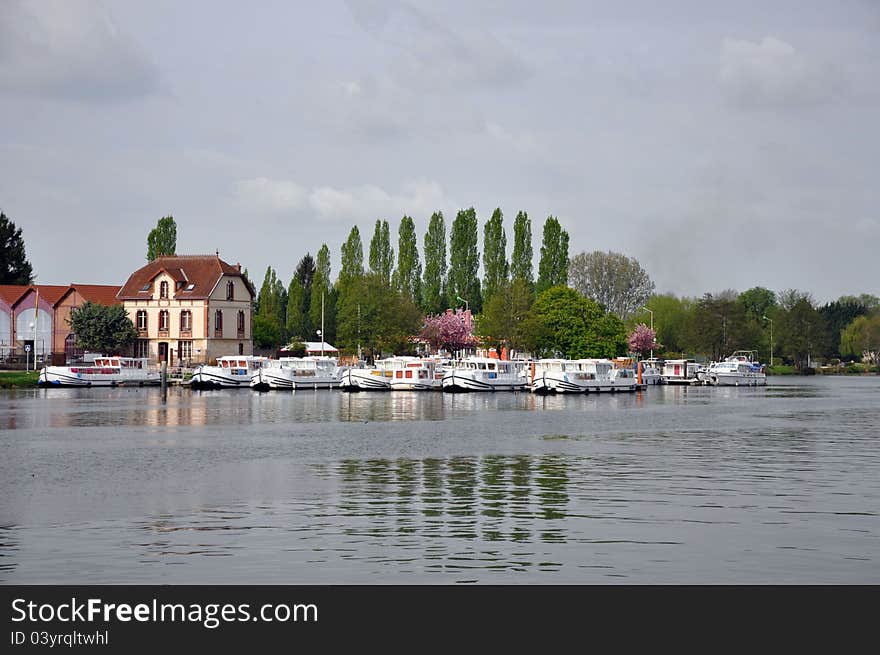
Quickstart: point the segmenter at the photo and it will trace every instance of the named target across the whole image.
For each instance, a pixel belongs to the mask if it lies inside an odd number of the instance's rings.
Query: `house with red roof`
[[[207,362],[221,356],[238,354],[253,355],[252,329],[254,289],[242,273],[240,265],[230,265],[216,254],[161,256],[132,273],[115,297],[126,308],[139,333],[134,355],[167,362],[171,365],[187,365]]]

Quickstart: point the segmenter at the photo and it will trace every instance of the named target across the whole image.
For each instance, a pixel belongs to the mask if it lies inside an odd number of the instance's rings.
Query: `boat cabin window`
[[[487,366],[488,370],[495,370],[496,368],[496,367],[495,363],[489,363]]]

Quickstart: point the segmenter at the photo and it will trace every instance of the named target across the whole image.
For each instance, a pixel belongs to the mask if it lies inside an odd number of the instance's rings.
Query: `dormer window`
[[[168,299],[169,295],[168,293],[169,287],[167,280],[160,282],[160,299]]]
[[[150,287],[150,283],[148,282],[146,283],[145,283],[141,290],[141,292],[145,292],[149,291]]]
[[[226,300],[234,300],[234,291],[235,287],[234,282],[230,280],[227,282],[226,291]]]
[[[195,283],[190,283],[186,288],[185,290],[187,291],[191,291],[195,289]]]

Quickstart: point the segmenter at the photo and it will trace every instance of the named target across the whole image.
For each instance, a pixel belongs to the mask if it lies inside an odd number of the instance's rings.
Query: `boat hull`
[[[160,384],[161,380],[158,374],[150,374],[142,376],[137,376],[117,374],[101,374],[73,373],[66,367],[50,367],[40,370],[37,385],[44,388],[65,387],[107,387],[130,386],[154,386]]]
[[[345,391],[391,391],[390,381],[383,376],[377,375],[372,375],[372,369],[347,369],[342,375],[339,384],[339,388]]]
[[[524,381],[496,380],[484,380],[476,379],[466,374],[451,372],[444,375],[442,382],[442,388],[444,392],[451,393],[478,392],[519,391],[525,390],[527,385]]]

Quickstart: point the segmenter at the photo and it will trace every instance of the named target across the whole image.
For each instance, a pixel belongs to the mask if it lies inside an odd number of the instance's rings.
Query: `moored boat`
[[[390,369],[392,373],[390,381],[391,390],[409,390],[424,391],[441,390],[442,386],[443,370],[439,360],[430,358],[404,357],[396,357],[386,361],[386,367]]]
[[[339,388],[345,391],[391,391],[391,369],[386,367],[383,360],[379,360],[374,367],[351,367],[342,371],[340,375]]]
[[[253,376],[269,361],[267,357],[257,356],[236,355],[219,357],[216,365],[201,365],[196,368],[189,385],[195,389],[245,388],[249,387]]]
[[[756,361],[756,351],[737,351],[723,361],[713,363],[705,370],[700,373],[700,378],[704,383],[714,386],[766,386],[766,374],[763,366]]]
[[[664,384],[676,385],[682,385],[699,384],[701,381],[698,374],[704,369],[702,365],[692,360],[682,359],[668,359],[662,361],[661,371],[660,375]]]
[[[519,391],[527,388],[527,378],[513,361],[482,357],[468,357],[444,372],[442,380],[442,388],[444,392],[501,391]]]
[[[260,367],[252,377],[250,385],[253,389],[261,391],[272,390],[321,389],[333,388],[339,385],[340,377],[336,358],[312,356],[310,357],[282,357],[276,360],[269,360]]]
[[[149,359],[113,356],[95,358],[94,362],[69,366],[48,366],[41,369],[38,378],[38,386],[45,387],[140,386],[160,384],[161,378],[159,372],[150,368]]]

